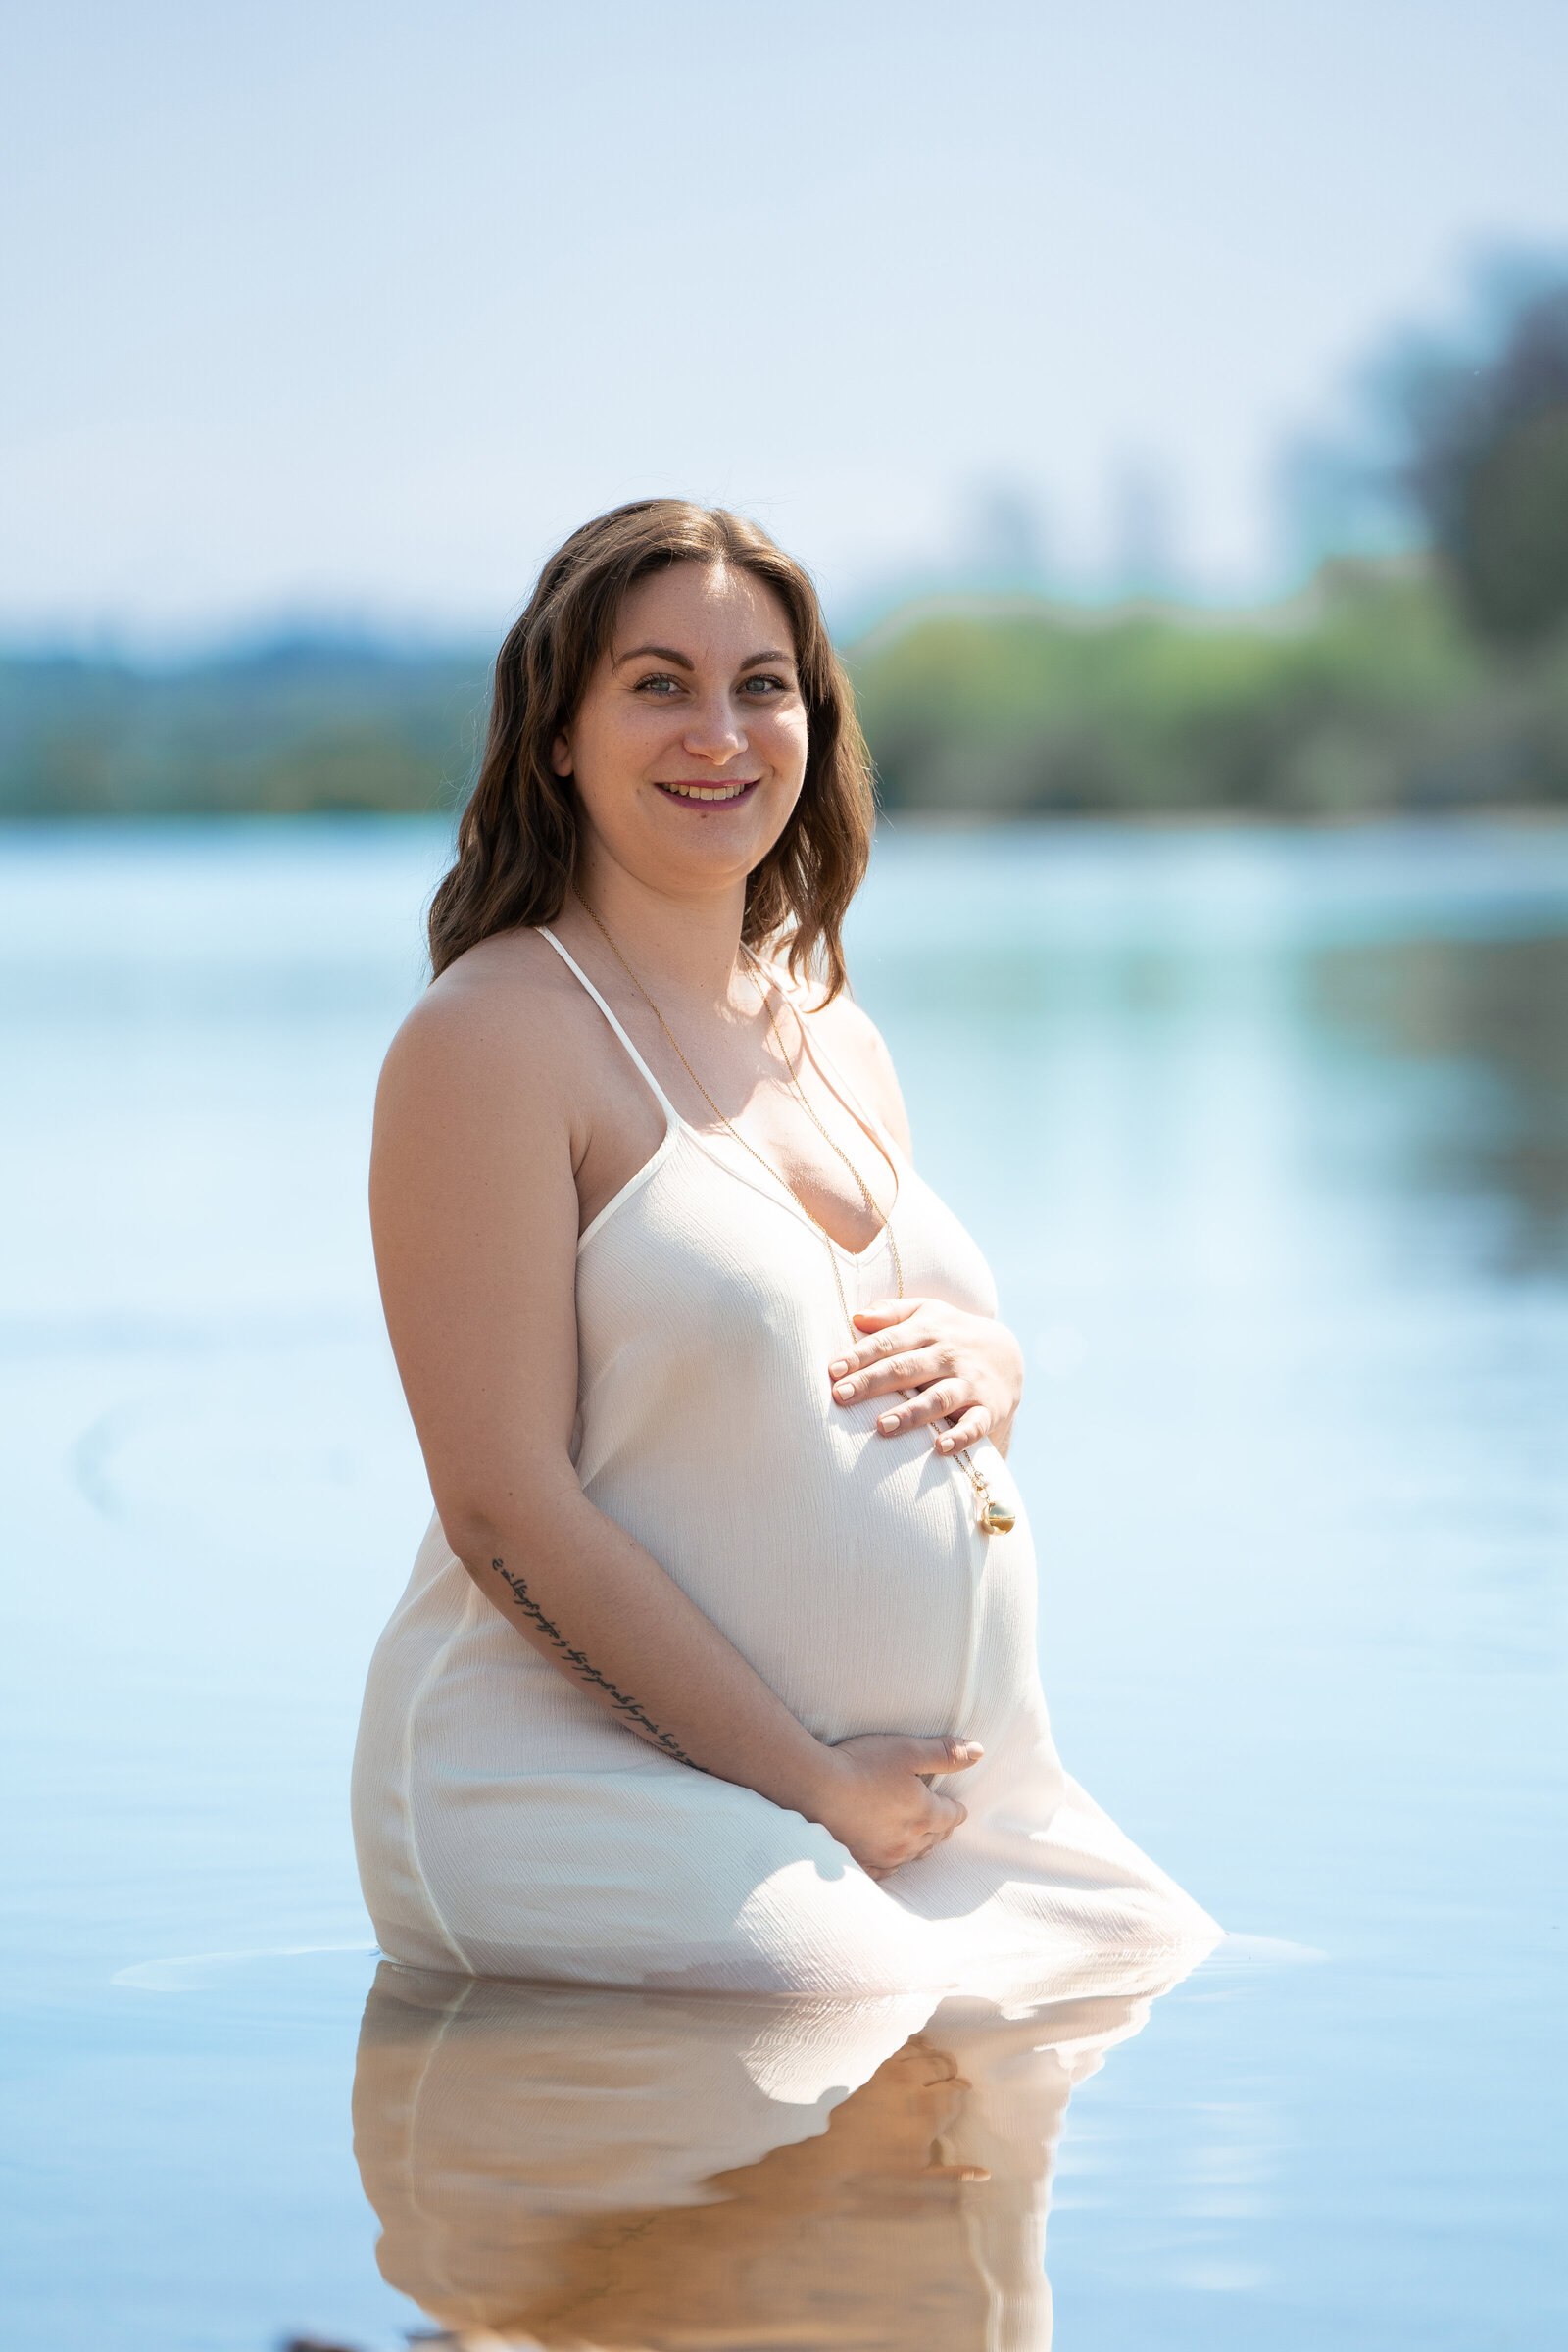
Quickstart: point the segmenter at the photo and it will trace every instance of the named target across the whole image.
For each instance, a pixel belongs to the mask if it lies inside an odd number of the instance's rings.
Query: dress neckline
[[[895,1185],[893,1200],[881,1226],[860,1250],[851,1250],[813,1219],[780,1170],[760,1154],[756,1164],[774,1178],[780,1202],[850,1266],[863,1266],[889,1239],[890,1220],[903,1200],[908,1163],[894,1140],[868,1110],[832,1056],[812,1039],[793,989],[772,966],[757,957],[757,968],[788,1001],[798,1019],[805,1050],[851,1115],[886,1157]],[[548,925],[536,926],[598,1007],[663,1111],[667,1132],[655,1152],[597,1213],[578,1239],[579,1250],[618,1203],[637,1188],[664,1157],[675,1135],[685,1135],[721,1171],[751,1184],[765,1198],[772,1198],[744,1166],[731,1162],[716,1146],[726,1131],[699,1129],[677,1109],[603,994]]]

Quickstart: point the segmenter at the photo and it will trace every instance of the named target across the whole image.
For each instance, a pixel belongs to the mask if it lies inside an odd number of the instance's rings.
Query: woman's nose
[[[731,701],[726,695],[704,700],[691,715],[684,739],[684,747],[694,755],[715,761],[726,761],[747,748],[747,735]]]

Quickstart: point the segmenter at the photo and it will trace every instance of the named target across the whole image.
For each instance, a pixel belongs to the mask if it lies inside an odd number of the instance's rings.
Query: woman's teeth
[[[675,783],[662,784],[660,788],[669,793],[695,800],[711,802],[732,800],[745,792],[756,779],[748,779],[734,784],[709,786]]]

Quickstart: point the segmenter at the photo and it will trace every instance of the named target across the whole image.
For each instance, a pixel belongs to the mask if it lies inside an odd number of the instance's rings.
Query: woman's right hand
[[[963,1771],[981,1760],[980,1745],[950,1735],[926,1737],[892,1734],[854,1735],[826,1750],[829,1769],[813,1813],[872,1878],[882,1879],[903,1864],[923,1857],[966,1819],[966,1808],[956,1800],[928,1787],[931,1777]]]

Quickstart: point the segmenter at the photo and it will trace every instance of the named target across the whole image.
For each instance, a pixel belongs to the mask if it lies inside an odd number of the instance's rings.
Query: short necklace
[[[630,981],[653,1013],[688,1077],[730,1136],[782,1188],[819,1233],[826,1247],[844,1317],[854,1343],[860,1339],[849,1307],[839,1265],[838,1248],[831,1235],[782,1174],[743,1136],[715,1102],[692,1066],[664,1016],[593,908],[579,893],[573,893]],[[767,1018],[774,1043],[793,1093],[818,1132],[855,1180],[869,1216],[881,1214],[861,1171],[828,1132],[807,1097],[781,1038],[768,996],[758,977],[759,959],[745,947],[749,973]],[[1014,1513],[991,1498],[989,1484],[964,1453],[953,1457],[970,1482],[977,1499],[979,1529],[987,1535],[1008,1532],[1014,1524]],[[906,1297],[903,1270],[890,1211],[881,1217],[894,1264],[899,1298]]]

